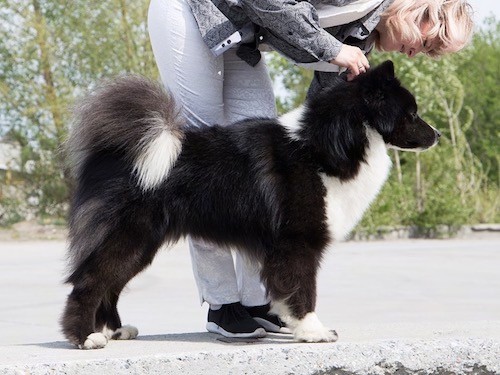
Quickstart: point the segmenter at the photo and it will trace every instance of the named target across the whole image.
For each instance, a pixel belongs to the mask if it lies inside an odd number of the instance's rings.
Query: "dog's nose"
[[[435,128],[435,132],[438,139],[440,138],[442,134],[441,133],[441,132],[436,129]]]

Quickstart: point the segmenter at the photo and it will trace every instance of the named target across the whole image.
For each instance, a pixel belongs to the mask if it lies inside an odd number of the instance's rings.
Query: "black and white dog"
[[[172,243],[187,235],[244,252],[261,266],[261,277],[272,301],[273,310],[288,324],[298,341],[336,341],[336,334],[322,325],[315,313],[316,277],[323,253],[332,241],[344,238],[360,219],[388,176],[391,164],[387,151],[388,147],[414,151],[426,149],[436,144],[440,134],[418,116],[415,98],[395,79],[393,63],[389,61],[349,82],[325,89],[298,109],[278,119],[256,118],[239,122],[228,127],[186,128],[177,108],[169,95],[157,84],[136,76],[123,77],[105,85],[86,97],[77,109],[67,145],[75,184],[70,213],[69,282],[73,285],[62,319],[63,332],[70,342],[87,349],[104,347],[110,338],[123,339],[136,337],[138,330],[129,326],[122,327],[116,305],[122,289],[137,274],[150,264],[161,244]]]

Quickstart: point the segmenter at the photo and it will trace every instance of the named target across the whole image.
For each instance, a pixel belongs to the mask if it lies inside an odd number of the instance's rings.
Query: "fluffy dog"
[[[415,98],[395,79],[393,63],[389,61],[351,81],[325,89],[298,109],[278,119],[260,118],[247,119],[226,127],[187,128],[172,98],[160,85],[136,76],[121,77],[99,88],[85,98],[77,109],[67,145],[75,184],[69,219],[69,276],[66,281],[73,285],[61,320],[63,332],[69,341],[83,349],[104,347],[109,339],[127,339],[137,336],[137,330],[129,326],[122,327],[116,305],[121,291],[129,281],[151,263],[158,249],[165,243],[173,243],[187,235],[242,252],[260,264],[262,280],[272,301],[273,310],[288,324],[297,341],[336,341],[336,333],[323,326],[315,314],[316,278],[322,255],[332,241],[344,238],[359,220],[386,180],[391,164],[387,151],[388,147],[414,151],[426,149],[436,144],[440,134],[418,116]]]

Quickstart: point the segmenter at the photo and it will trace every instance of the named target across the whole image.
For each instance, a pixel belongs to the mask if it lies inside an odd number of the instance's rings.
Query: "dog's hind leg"
[[[136,338],[138,334],[138,328],[128,325],[122,326],[121,320],[117,308],[117,306],[119,295],[123,288],[124,287],[108,289],[96,313],[96,325],[95,323],[96,331],[102,332],[108,340],[112,339],[119,340],[127,340]]]
[[[321,249],[316,251],[302,241],[291,240],[289,241],[282,241],[266,259],[263,264],[262,277],[272,301],[272,312],[277,313],[293,332],[295,340],[310,342],[330,342],[338,340],[335,332],[325,327],[319,320],[315,312],[316,296],[316,279],[321,256]],[[282,259],[287,259],[286,263]]]
[[[105,335],[108,340],[111,339],[114,333],[121,325],[121,320],[117,311],[118,293],[115,293],[108,289],[105,294],[96,312],[95,325],[96,331],[100,331]]]
[[[107,343],[107,339],[101,332],[96,332],[95,325],[95,315],[98,307],[102,300],[105,289],[103,284],[99,282],[88,281],[83,281],[75,284],[73,289],[68,297],[62,319],[62,328],[64,334],[70,342],[81,348],[87,349],[91,349],[104,347]]]
[[[84,349],[92,349],[104,347],[107,343],[108,339],[102,331],[105,327],[113,331],[112,339],[134,338],[137,334],[137,330],[131,327],[121,327],[121,322],[116,307],[119,294],[128,281],[150,264],[163,240],[162,235],[153,235],[144,228],[127,228],[109,235],[105,243],[78,265],[68,280],[75,286],[68,298],[62,321],[63,332],[69,341]]]

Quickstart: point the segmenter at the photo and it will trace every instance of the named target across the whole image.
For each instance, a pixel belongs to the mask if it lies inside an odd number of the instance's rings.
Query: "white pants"
[[[189,126],[212,125],[217,124],[226,125],[238,120],[254,116],[276,117],[276,110],[272,84],[264,60],[253,68],[237,57],[233,48],[216,58],[204,43],[188,4],[183,0],[152,0],[149,7],[148,26],[152,48],[162,81],[181,105]],[[261,283],[258,269],[236,253],[234,262],[231,251],[216,248],[210,244],[189,239],[194,274],[200,294],[201,302],[206,301],[213,306],[240,301],[245,306],[265,305],[268,301]]]

